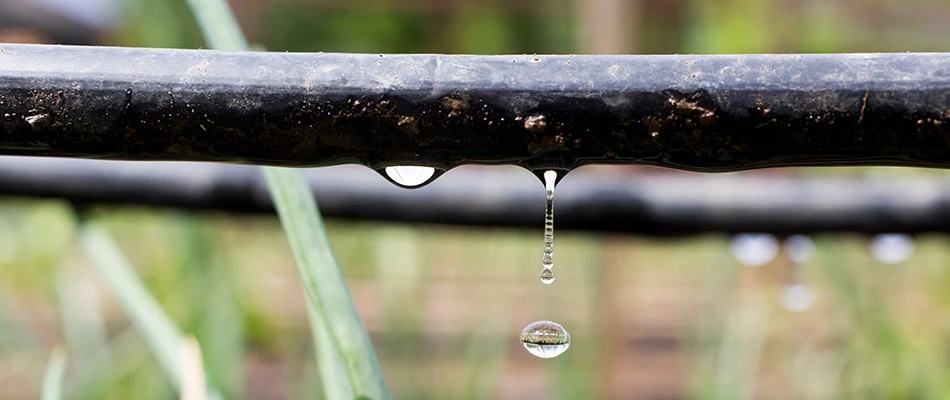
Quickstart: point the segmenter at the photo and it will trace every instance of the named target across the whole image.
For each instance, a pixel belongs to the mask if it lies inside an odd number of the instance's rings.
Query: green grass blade
[[[350,386],[356,398],[388,399],[388,392],[374,351],[351,296],[345,279],[332,253],[314,197],[304,177],[298,170],[279,168],[265,168],[264,171],[273,200],[290,243],[301,274],[308,301],[324,327],[328,327],[329,342],[339,355],[347,373]]]
[[[167,377],[177,391],[182,389],[182,365],[180,346],[185,337],[134,273],[131,264],[108,233],[102,228],[84,223],[80,227],[80,242],[93,264],[103,277],[106,284],[130,318],[157,359]],[[218,391],[208,387],[209,398],[219,398]]]
[[[346,367],[338,353],[330,333],[323,324],[322,319],[308,301],[307,307],[311,330],[314,339],[315,349],[324,396],[328,399],[351,399],[356,397],[350,384],[350,380],[347,376]]]
[[[100,227],[84,225],[80,229],[81,244],[92,263],[103,277],[106,284],[142,335],[145,341],[157,358],[160,365],[175,388],[180,390],[181,384],[179,350],[182,334],[172,320],[164,312],[141,281],[134,275],[132,266],[106,231]]]
[[[244,51],[248,49],[248,44],[228,4],[223,0],[187,0],[189,6],[193,11],[206,42],[211,49],[229,51]]]
[[[99,293],[93,282],[82,273],[74,265],[73,254],[68,260],[61,262],[57,278],[57,283],[55,288],[59,305],[59,316],[68,346],[75,362],[84,363],[97,358],[102,358],[106,362],[110,358],[106,331],[106,325]]]
[[[180,398],[182,400],[207,400],[207,386],[203,363],[201,354],[201,350],[197,341],[194,337],[188,337],[183,339],[180,345],[180,356],[183,362],[181,367],[182,375],[182,388]]]
[[[263,168],[270,193],[291,246],[301,275],[308,302],[308,308],[323,379],[334,379],[323,384],[329,398],[348,392],[355,398],[388,399],[388,393],[376,355],[356,308],[344,277],[332,253],[317,205],[308,185],[299,171],[279,168]],[[209,45],[215,50],[247,50],[247,43],[225,0],[188,0]],[[344,366],[347,382],[336,382],[344,376],[337,368],[327,371],[330,366]]]
[[[79,265],[79,249],[71,249],[68,256],[60,263],[55,290],[57,295],[60,324],[74,365],[81,366],[76,372],[73,382],[72,399],[90,399],[103,397],[101,393],[95,393],[108,384],[113,373],[112,352],[108,340],[106,324],[103,312],[100,293],[93,276],[89,272],[94,273],[86,260]]]
[[[62,398],[61,394],[67,358],[66,352],[63,348],[55,347],[52,352],[45,372],[42,390],[42,400],[58,400]]]

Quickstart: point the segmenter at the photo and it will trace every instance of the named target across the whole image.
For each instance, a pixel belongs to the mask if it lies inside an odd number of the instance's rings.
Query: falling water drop
[[[817,293],[811,286],[800,283],[793,283],[786,286],[783,290],[780,298],[780,302],[785,309],[792,312],[802,312],[807,310],[813,306],[817,299]]]
[[[546,199],[545,207],[544,230],[542,265],[544,269],[542,270],[541,279],[543,283],[548,284],[553,283],[554,279],[554,273],[550,270],[554,268],[553,251],[554,229],[554,206],[553,202],[554,190],[557,178],[557,172],[553,170],[548,170],[543,173],[544,178]],[[549,272],[550,279],[545,279],[545,272]]]
[[[411,188],[419,187],[431,181],[436,172],[435,168],[422,166],[392,166],[384,168],[385,176],[394,183],[402,187]]]
[[[559,356],[569,349],[571,340],[570,335],[561,324],[550,321],[543,320],[531,323],[524,328],[521,334],[520,339],[526,350],[535,356],[542,358],[551,358]]]
[[[555,280],[555,274],[551,268],[546,267],[541,270],[540,276],[541,282],[547,285],[552,284]]]
[[[911,236],[904,234],[880,234],[873,237],[869,243],[869,247],[873,257],[882,263],[891,264],[897,264],[908,260],[913,254],[915,246],[914,240]]]
[[[744,233],[735,235],[731,242],[730,247],[734,257],[743,265],[749,267],[758,267],[766,264],[772,261],[777,255],[779,251],[779,242],[773,235],[762,233]]]

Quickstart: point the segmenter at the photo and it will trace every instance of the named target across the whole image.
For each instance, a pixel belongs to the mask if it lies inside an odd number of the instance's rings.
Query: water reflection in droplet
[[[571,337],[564,327],[557,323],[550,321],[543,320],[534,322],[525,327],[521,334],[520,339],[525,348],[533,355],[542,358],[551,358],[556,357],[564,353],[570,347]]]
[[[555,280],[555,275],[552,269],[546,267],[541,270],[540,276],[541,282],[547,285],[552,284]]]
[[[389,179],[398,185],[411,188],[420,186],[431,180],[435,173],[435,169],[431,167],[419,166],[391,166],[385,168],[384,172]]]

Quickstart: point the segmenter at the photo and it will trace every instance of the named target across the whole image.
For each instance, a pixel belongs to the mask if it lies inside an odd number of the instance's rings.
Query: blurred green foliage
[[[942,372],[949,366],[947,336],[950,320],[942,311],[950,305],[950,257],[944,236],[921,237],[915,256],[906,267],[881,265],[868,257],[864,237],[818,237],[818,257],[804,266],[804,280],[818,288],[817,307],[800,314],[786,312],[776,301],[787,271],[781,260],[756,269],[738,267],[732,259],[724,237],[715,235],[673,242],[561,232],[557,238],[559,281],[550,288],[537,283],[539,231],[466,229],[365,223],[329,223],[333,245],[369,328],[393,393],[403,398],[585,398],[592,394],[614,399],[639,389],[643,396],[678,393],[694,398],[815,398],[942,398],[950,390]],[[150,290],[185,334],[195,335],[202,344],[210,379],[230,398],[281,398],[320,397],[303,299],[290,251],[275,218],[116,208],[96,208],[88,216],[113,234]],[[76,350],[65,384],[67,398],[175,398],[174,390],[81,253],[73,251],[68,205],[57,202],[2,202],[0,210],[19,210],[0,219],[9,229],[1,239],[18,238],[0,266],[0,378],[2,398],[27,398],[38,392],[50,347],[64,342],[56,292],[51,286],[58,269],[72,269],[71,287],[100,293],[70,306],[72,315],[82,321],[95,308],[105,317],[102,342],[108,347],[108,361]],[[523,324],[539,318],[554,318],[570,329],[575,340],[570,352],[554,360],[536,360],[520,348],[515,336]],[[40,229],[31,228],[48,216],[62,217]],[[63,241],[47,241],[48,232],[65,232]],[[54,243],[36,253],[33,243]],[[673,392],[647,392],[664,388]]]
[[[291,51],[312,51],[316,49],[331,52],[373,52],[394,53],[423,52],[427,34],[422,16],[413,13],[381,10],[356,10],[338,9],[334,10],[302,9],[282,4],[268,14],[265,21],[268,34],[267,48]]]

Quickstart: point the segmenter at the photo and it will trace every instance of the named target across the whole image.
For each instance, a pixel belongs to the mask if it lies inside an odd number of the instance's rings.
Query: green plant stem
[[[332,253],[314,197],[302,174],[297,170],[278,168],[265,168],[264,172],[271,195],[292,248],[302,279],[307,298],[320,323],[327,328],[328,342],[340,357],[340,361],[345,368],[355,398],[387,399],[388,392],[374,351],[351,296],[345,279]],[[331,376],[324,371],[323,377]],[[326,351],[331,349],[318,349],[318,351]],[[320,363],[328,366],[333,363]]]
[[[102,228],[86,223],[80,223],[79,230],[81,244],[92,263],[99,271],[110,290],[117,299],[149,346],[172,385],[179,392],[182,388],[180,345],[184,337],[180,330],[134,273],[131,265],[107,231]],[[220,395],[217,390],[208,386],[208,399],[219,399]]]
[[[192,10],[208,46],[213,49],[227,51],[244,51],[248,50],[248,44],[238,24],[234,15],[226,1],[222,0],[186,0]]]
[[[311,330],[314,339],[315,349],[323,391],[326,399],[351,399],[356,397],[350,384],[350,380],[347,375],[346,367],[343,363],[329,331],[323,324],[323,320],[315,310],[312,304],[308,302],[307,307]]]
[[[182,333],[157,302],[144,285],[132,271],[132,266],[107,232],[102,228],[83,223],[79,228],[81,243],[92,263],[99,271],[114,297],[115,296],[156,356],[166,375],[177,390],[181,388],[179,349]]]
[[[63,348],[57,347],[52,351],[45,373],[42,390],[42,400],[58,400],[62,398],[61,394],[67,358],[66,352]]]
[[[333,366],[341,366],[345,368],[348,385],[338,382],[324,382],[328,397],[339,396],[348,386],[354,398],[388,399],[388,392],[376,355],[351,296],[345,279],[332,253],[316,202],[308,184],[299,171],[269,167],[263,169],[271,195],[294,254],[308,302],[308,313],[316,342],[316,348],[323,378],[340,378],[342,374]],[[225,0],[188,0],[209,45],[216,50],[247,50],[247,42]]]

